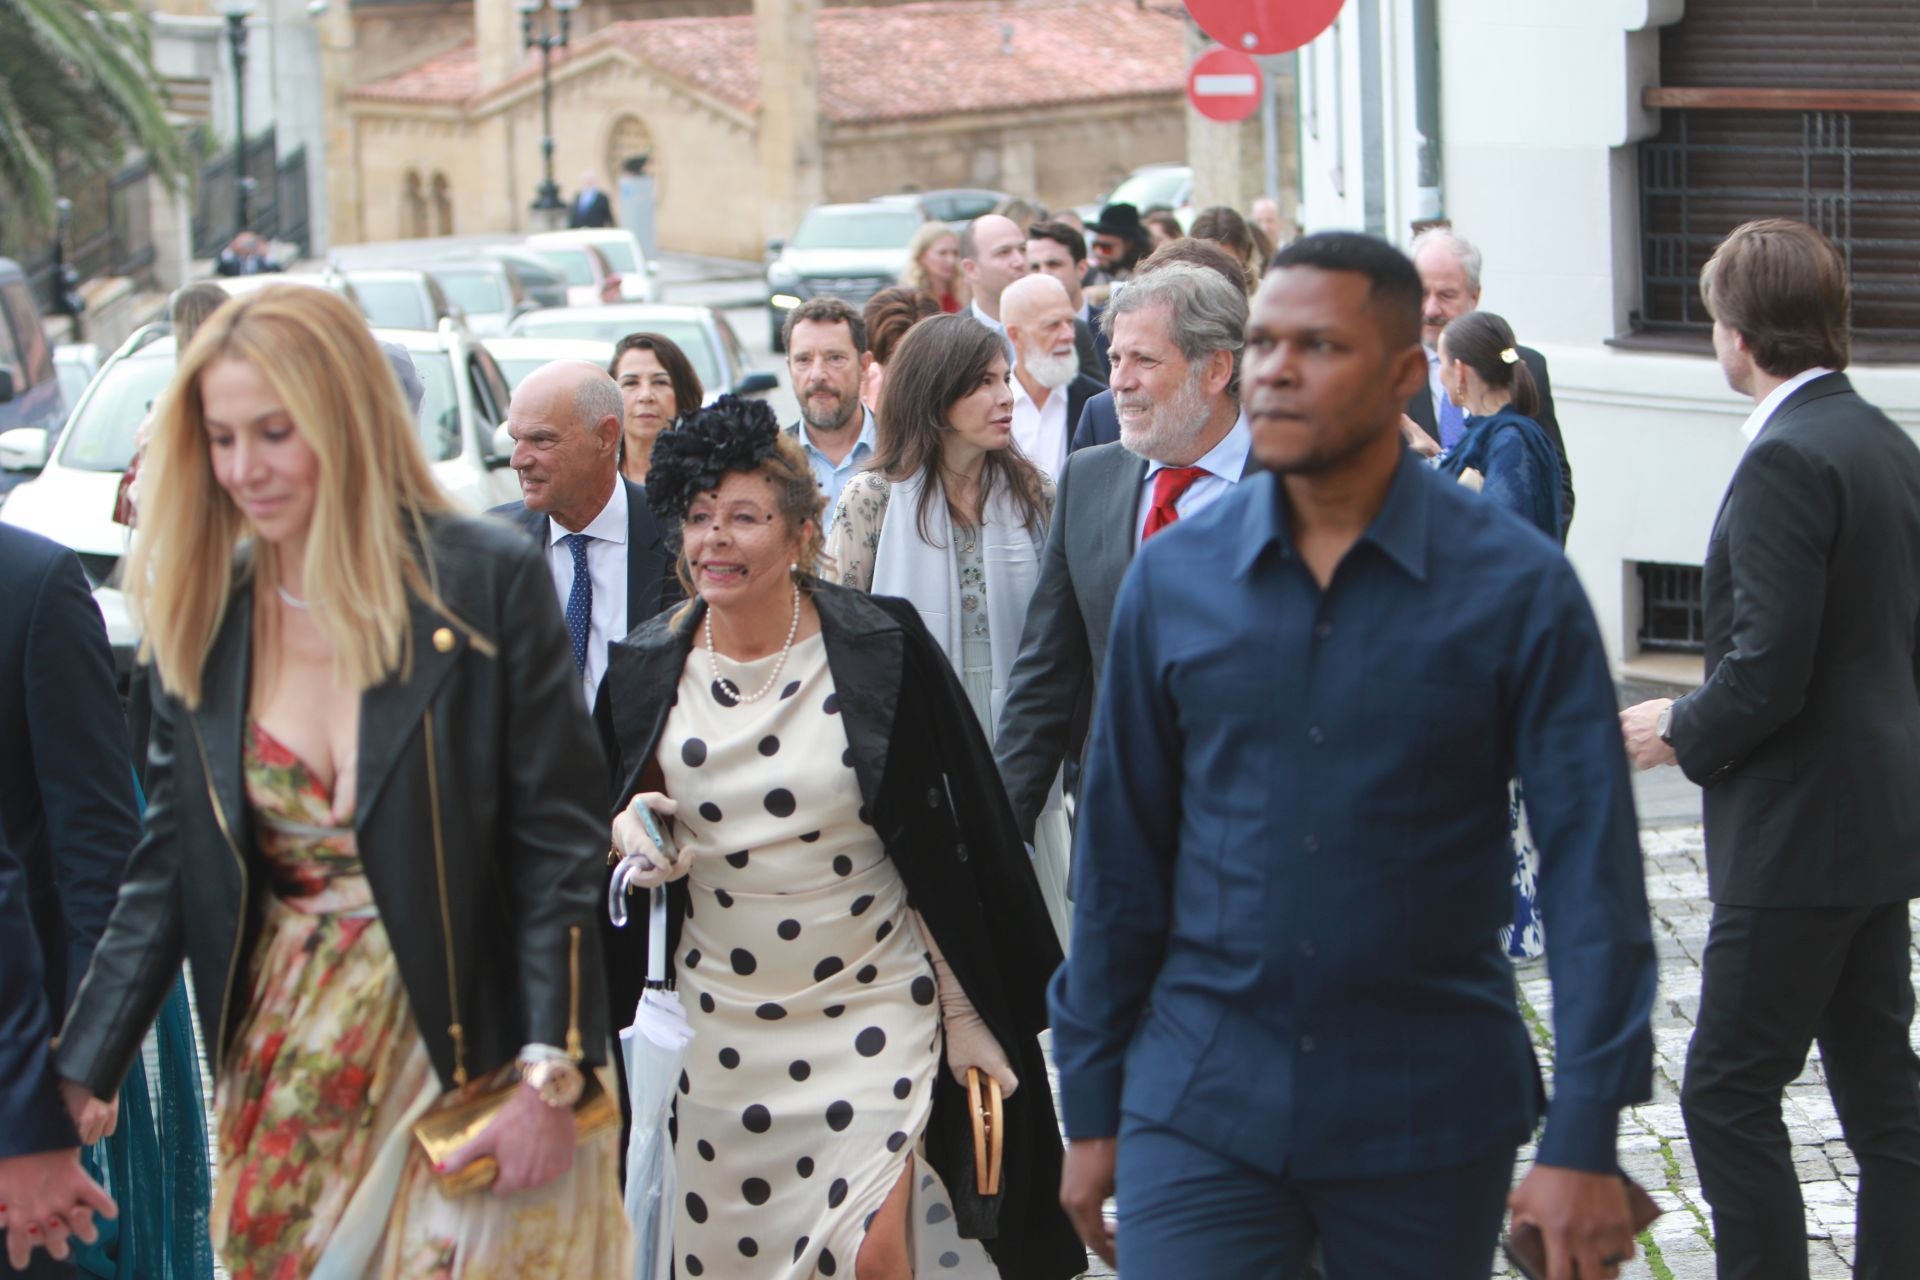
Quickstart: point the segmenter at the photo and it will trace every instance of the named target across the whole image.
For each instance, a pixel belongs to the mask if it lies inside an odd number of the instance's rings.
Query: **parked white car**
[[[560,360],[580,360],[604,369],[611,362],[615,345],[611,342],[587,339],[523,337],[497,337],[484,339],[484,345],[495,359],[509,387],[516,388],[530,374],[546,364]]]

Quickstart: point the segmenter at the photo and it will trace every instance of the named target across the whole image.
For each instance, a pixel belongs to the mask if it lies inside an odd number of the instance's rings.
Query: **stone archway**
[[[609,132],[605,155],[605,173],[615,182],[625,171],[625,163],[632,158],[642,156],[650,157],[646,173],[656,179],[656,193],[659,188],[661,176],[659,171],[653,132],[644,120],[634,114],[623,114],[615,120]]]
[[[437,236],[449,236],[453,234],[453,213],[449,180],[444,172],[436,170],[431,179],[431,195],[433,234]]]
[[[404,238],[422,238],[428,234],[428,220],[427,203],[421,176],[417,169],[408,169],[404,178],[402,196],[403,201],[400,222]]]

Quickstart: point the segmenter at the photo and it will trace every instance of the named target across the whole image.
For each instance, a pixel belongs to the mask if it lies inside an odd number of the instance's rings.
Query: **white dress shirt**
[[[1764,398],[1759,403],[1743,424],[1741,429],[1749,444],[1756,441],[1772,417],[1789,397],[1803,386],[1815,379],[1836,371],[1822,367],[1813,367],[1797,374],[1783,382]]]
[[[586,702],[590,710],[607,665],[607,646],[611,640],[624,638],[628,628],[628,561],[629,512],[626,486],[616,477],[612,496],[600,512],[581,532],[591,537],[586,552],[592,594],[586,662],[582,678]],[[562,540],[571,532],[549,517],[549,565],[563,615],[573,586],[574,568],[572,553]]]
[[[1194,464],[1209,473],[1194,481],[1174,503],[1181,520],[1192,516],[1226,495],[1242,478],[1251,449],[1250,423],[1243,409],[1232,428],[1212,449]],[[1169,464],[1150,462],[1143,480],[1137,509],[1135,533],[1136,548],[1143,539],[1146,524],[1152,507],[1155,476]]]
[[[1017,375],[1011,382],[1013,401],[1012,434],[1021,451],[1051,478],[1057,479],[1068,455],[1071,427],[1067,420],[1067,389],[1063,387],[1050,390],[1043,405],[1036,405]]]
[[[1439,356],[1435,349],[1423,348],[1427,357],[1428,365],[1428,387],[1437,434],[1438,424],[1442,418],[1443,406],[1449,399],[1441,383]]]

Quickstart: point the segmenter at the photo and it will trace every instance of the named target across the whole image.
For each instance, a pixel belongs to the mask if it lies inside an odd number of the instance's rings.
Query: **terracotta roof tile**
[[[1026,3],[1003,0],[934,0],[886,8],[821,9],[816,26],[821,114],[828,122],[854,124],[1178,93],[1184,85],[1186,60],[1181,18],[1173,7],[1145,7],[1128,0],[1082,0],[1078,3]],[[744,16],[639,20],[611,24],[574,46],[574,58],[611,45],[744,112],[758,111],[759,78],[754,17]],[[471,43],[357,90],[354,96],[376,100],[459,103],[479,94],[477,55]],[[505,82],[510,86],[538,74],[530,67]]]

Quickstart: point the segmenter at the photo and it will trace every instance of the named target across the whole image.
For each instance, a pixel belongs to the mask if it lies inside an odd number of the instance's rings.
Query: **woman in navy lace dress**
[[[1438,466],[1530,524],[1557,544],[1560,540],[1560,471],[1555,447],[1531,415],[1539,411],[1539,394],[1528,366],[1518,357],[1512,327],[1498,315],[1476,310],[1448,324],[1439,341],[1440,376],[1447,395],[1467,414],[1464,433],[1456,446],[1439,460]],[[1544,940],[1534,901],[1540,859],[1531,839],[1519,784],[1513,784],[1510,802],[1510,830],[1515,853],[1514,922],[1502,931],[1510,955],[1532,959],[1544,953]]]

